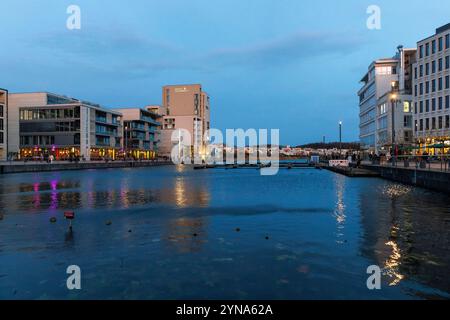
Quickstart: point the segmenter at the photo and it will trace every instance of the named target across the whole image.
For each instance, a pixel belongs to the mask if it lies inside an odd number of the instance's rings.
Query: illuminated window
[[[409,101],[405,101],[404,100],[403,105],[404,112],[409,113],[411,110],[410,103]]]

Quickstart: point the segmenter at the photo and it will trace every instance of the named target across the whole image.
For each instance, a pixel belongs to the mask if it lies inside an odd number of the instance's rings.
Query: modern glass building
[[[389,152],[399,154],[401,150],[409,148],[413,141],[412,100],[412,67],[415,62],[415,49],[405,49],[399,45],[397,54],[391,58],[385,58],[377,60],[371,63],[367,72],[361,80],[363,87],[358,91],[359,101],[359,112],[360,142],[362,150],[368,153],[376,154],[380,155]]]
[[[56,160],[103,160],[108,159],[113,160],[121,156],[122,136],[122,125],[121,114],[92,103],[64,96],[43,92],[36,93],[9,94],[10,110],[8,128],[11,133],[11,137],[8,141],[9,150],[15,154],[18,159],[46,160],[52,154]]]
[[[161,124],[156,119],[160,116],[153,112],[144,109],[136,108],[125,108],[121,109],[115,109],[116,112],[120,112],[123,116],[124,141],[123,146],[125,154],[130,158],[144,160],[148,160],[153,159],[157,156],[159,139],[159,132],[158,128]]]

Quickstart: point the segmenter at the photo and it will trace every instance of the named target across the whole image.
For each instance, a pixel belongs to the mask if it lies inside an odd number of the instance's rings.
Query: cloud
[[[34,41],[31,45],[51,54],[62,63],[71,63],[76,65],[81,69],[88,69],[108,76],[114,74],[122,77],[131,78],[150,77],[156,73],[168,71],[185,71],[205,73],[212,72],[220,72],[225,68],[255,68],[260,69],[264,68],[288,66],[294,63],[300,63],[311,58],[332,55],[346,55],[356,50],[365,42],[360,38],[328,33],[310,32],[300,31],[284,37],[270,39],[242,46],[213,49],[202,54],[195,51],[180,47],[170,42],[156,41],[147,36],[142,36],[124,28],[105,29],[84,29],[77,31],[68,31],[64,33],[44,35]]]
[[[248,66],[263,67],[286,65],[296,62],[315,57],[321,57],[329,55],[343,55],[348,54],[358,49],[364,42],[361,38],[356,37],[352,38],[347,36],[325,33],[318,33],[298,32],[286,37],[275,39],[270,39],[266,42],[251,44],[247,46],[231,48],[224,48],[211,52],[207,57],[210,62],[220,65]]]

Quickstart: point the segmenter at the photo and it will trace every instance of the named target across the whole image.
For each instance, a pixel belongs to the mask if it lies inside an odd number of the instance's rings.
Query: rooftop
[[[101,106],[100,104],[94,103],[84,100],[74,98],[64,95],[57,94],[45,91],[40,91],[42,92],[29,92],[11,93],[14,94],[44,94],[48,96],[46,97],[56,98],[56,99],[51,102],[48,101],[47,104],[51,105],[64,104],[69,104],[76,103],[85,105],[101,110],[99,111],[109,112],[117,114],[121,114],[112,109]],[[49,100],[48,98],[46,99]]]
[[[435,34],[434,34],[419,41],[417,42],[419,43],[427,40],[435,36],[448,30],[450,30],[450,23],[447,24],[442,26],[436,29]]]

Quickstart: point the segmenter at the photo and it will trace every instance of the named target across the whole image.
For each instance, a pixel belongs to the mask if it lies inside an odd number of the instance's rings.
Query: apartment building
[[[186,147],[184,150],[180,150],[180,157],[193,159],[199,157],[203,157],[208,138],[205,133],[210,129],[210,99],[207,93],[203,91],[201,84],[191,84],[189,85],[168,85],[163,87],[162,92],[162,105],[158,112],[163,114],[161,121],[161,135],[160,150],[161,154],[168,156],[171,152],[173,145],[177,143],[172,141],[172,133],[178,129],[186,129],[190,135],[190,147]]]
[[[124,150],[127,156],[136,159],[148,160],[156,157],[158,149],[159,136],[158,132],[160,124],[157,120],[159,115],[149,110],[138,108],[123,108],[114,110],[122,114],[124,137],[124,142],[123,144]]]
[[[412,86],[412,71],[415,60],[415,49],[405,49],[399,45],[398,51],[394,57],[380,59],[372,62],[362,80],[363,86],[358,93],[360,100],[360,137],[361,147],[364,152],[373,154],[398,153],[410,149],[413,142]]]
[[[8,91],[5,89],[1,89],[0,87],[0,161],[2,161],[6,160],[8,156],[7,139],[8,138],[7,131],[7,126],[8,104]]]
[[[26,159],[46,158],[52,154],[56,160],[74,160],[79,159],[92,160],[115,159],[121,156],[122,148],[122,114],[102,107],[100,105],[81,100],[46,92],[36,92],[34,93],[25,93],[9,94],[9,113],[8,130],[11,134],[8,143],[9,151],[15,154],[17,158]]]
[[[414,123],[416,140],[420,148],[420,152],[426,151],[430,154],[434,154],[443,150],[441,149],[436,149],[436,146],[447,146],[444,152],[448,152],[450,147],[450,66],[450,23],[437,29],[434,35],[422,40],[417,43],[417,61],[414,67]]]

